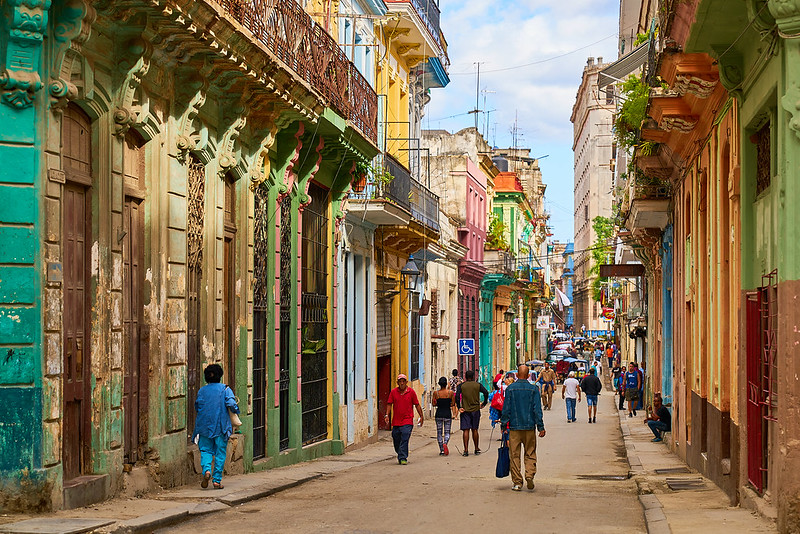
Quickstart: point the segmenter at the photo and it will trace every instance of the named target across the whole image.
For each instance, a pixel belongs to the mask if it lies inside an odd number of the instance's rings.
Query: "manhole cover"
[[[666,483],[670,489],[674,491],[696,489],[702,489],[705,485],[702,477],[682,478],[671,478],[666,478]]]
[[[686,467],[676,467],[674,468],[665,468],[655,469],[655,474],[680,474],[685,473],[687,474],[692,472]]]
[[[629,477],[629,475],[618,475],[596,474],[582,474],[575,476],[579,479],[586,480],[603,480],[616,481],[627,480]]]

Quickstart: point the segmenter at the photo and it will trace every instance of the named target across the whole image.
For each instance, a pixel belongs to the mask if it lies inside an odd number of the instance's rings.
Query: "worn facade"
[[[3,106],[4,151],[14,163],[2,181],[27,194],[22,207],[3,220],[3,260],[30,278],[3,276],[3,339],[20,365],[2,367],[25,370],[25,376],[8,376],[1,394],[30,396],[30,402],[8,413],[5,428],[16,429],[22,416],[30,427],[28,442],[3,448],[3,506],[8,509],[73,507],[111,495],[185,483],[192,479],[194,400],[206,363],[221,363],[242,407],[244,427],[229,443],[230,470],[254,470],[340,451],[336,376],[335,273],[340,203],[358,161],[369,161],[377,152],[377,96],[331,38],[294,2],[279,2],[268,11],[235,2],[90,3],[5,3]],[[297,71],[284,67],[280,37],[272,34],[288,17],[297,22],[300,46],[327,46],[324,62],[337,66],[338,78],[313,77],[324,65],[310,64]],[[31,58],[20,71],[14,60],[20,53]],[[257,19],[266,22],[264,27],[247,26]],[[11,329],[8,317],[20,315]]]

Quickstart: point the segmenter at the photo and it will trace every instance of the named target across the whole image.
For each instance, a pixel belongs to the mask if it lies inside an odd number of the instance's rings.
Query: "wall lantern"
[[[414,260],[413,255],[410,255],[408,261],[400,272],[400,273],[403,278],[404,286],[407,291],[415,291],[418,282],[418,278],[421,273],[417,265]]]
[[[514,311],[512,311],[509,307],[504,313],[504,318],[506,322],[511,322],[513,319],[515,315]]]

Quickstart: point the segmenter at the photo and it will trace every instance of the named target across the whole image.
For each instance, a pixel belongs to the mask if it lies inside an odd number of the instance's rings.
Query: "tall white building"
[[[611,217],[614,179],[611,161],[613,157],[613,136],[612,132],[614,105],[613,93],[598,90],[598,72],[607,66],[600,58],[588,58],[571,116],[574,129],[574,215],[575,257],[574,324],[577,332],[584,326],[588,330],[609,330],[608,324],[600,319],[600,305],[593,299],[589,271],[591,267],[591,255],[589,250],[594,244],[596,236],[592,226],[594,218],[598,216]]]

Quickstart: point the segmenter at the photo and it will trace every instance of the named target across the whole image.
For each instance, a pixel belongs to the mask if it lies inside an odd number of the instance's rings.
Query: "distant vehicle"
[[[557,362],[565,358],[570,357],[570,353],[565,350],[556,349],[556,350],[550,352],[547,357],[547,361],[552,363]]]
[[[556,343],[555,350],[562,350],[566,351],[569,349],[574,348],[573,342],[569,341],[566,341],[562,342]]]

